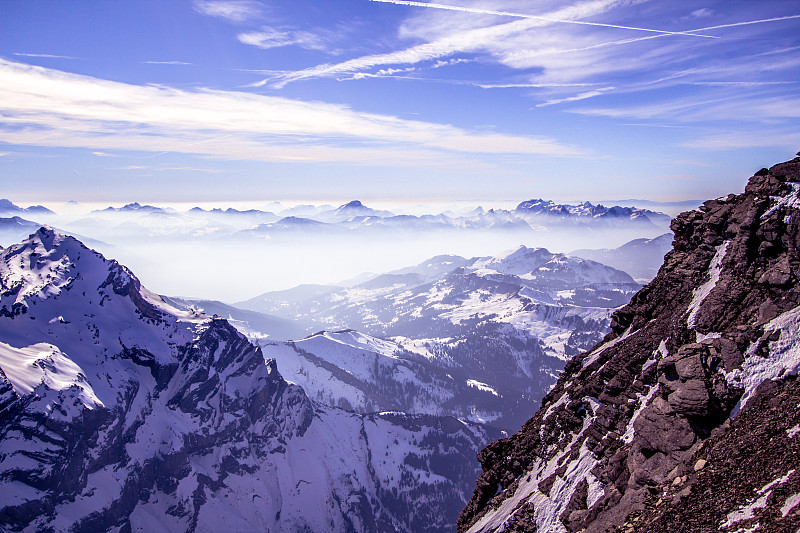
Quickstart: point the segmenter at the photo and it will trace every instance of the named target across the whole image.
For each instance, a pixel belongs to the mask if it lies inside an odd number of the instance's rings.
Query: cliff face
[[[664,531],[753,531],[796,531],[800,523],[800,427],[800,386],[794,376],[800,364],[800,157],[758,172],[751,178],[744,193],[706,202],[698,211],[686,212],[673,221],[674,244],[656,278],[613,316],[612,332],[592,350],[572,359],[539,410],[515,436],[490,444],[479,456],[483,469],[473,496],[459,518],[459,531]]]

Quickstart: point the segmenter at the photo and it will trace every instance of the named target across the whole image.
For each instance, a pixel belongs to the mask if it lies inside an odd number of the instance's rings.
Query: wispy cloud
[[[679,4],[651,5],[649,19],[632,18],[641,14],[628,8],[640,2],[607,0],[577,1],[547,12],[527,14],[506,0],[493,4],[491,9],[444,4],[401,0],[373,0],[379,2],[414,7],[415,15],[401,26],[400,37],[424,42],[386,53],[364,55],[336,63],[327,63],[289,73],[276,73],[252,85],[280,88],[295,81],[323,78],[343,80],[390,77],[444,83],[469,84],[488,89],[529,89],[536,108],[560,104],[568,111],[618,118],[631,118],[669,124],[685,124],[703,119],[760,121],[768,118],[781,119],[769,104],[770,98],[786,98],[787,90],[797,84],[797,54],[792,51],[792,41],[773,39],[769,25],[784,24],[800,17],[795,15],[747,17],[748,12],[760,14],[758,9],[737,10],[737,20],[731,20],[733,14],[704,8],[690,10]],[[487,83],[410,77],[411,72],[419,72],[458,53],[472,60],[503,65],[521,73],[508,82],[500,79]],[[686,26],[678,31],[663,31],[654,20]],[[586,108],[586,100],[604,101],[602,107]],[[742,48],[740,39],[748,39],[749,46]],[[676,87],[670,94],[657,90]],[[616,93],[630,98],[611,98]],[[700,34],[720,38],[697,38]],[[514,18],[509,23],[499,17]],[[747,90],[746,96],[736,94]]]
[[[733,87],[753,87],[777,85],[797,85],[800,81],[694,81],[686,83],[691,85],[706,86]]]
[[[269,84],[276,88],[280,88],[291,82],[307,79],[326,77],[333,78],[365,71],[375,67],[398,65],[414,65],[421,62],[434,61],[462,52],[482,52],[497,53],[497,45],[515,36],[530,37],[530,30],[552,25],[554,21],[575,20],[602,13],[620,3],[620,0],[596,0],[577,5],[563,8],[538,18],[524,18],[511,22],[475,28],[464,31],[450,32],[428,42],[393,52],[363,56],[334,64],[325,64],[263,80],[253,86]],[[510,41],[514,43],[503,45],[504,54],[509,46],[519,48],[517,41]]]
[[[747,122],[772,122],[776,120],[800,118],[800,97],[787,94],[780,96],[765,94],[741,92],[740,87],[733,86],[733,90],[722,92],[713,92],[700,97],[694,94],[668,100],[642,104],[616,107],[578,108],[569,110],[575,113],[588,115],[645,120],[654,119],[680,123],[694,123],[706,121]]]
[[[608,87],[606,88],[580,93],[576,95],[557,99],[553,99],[536,105],[536,107],[544,107],[562,103],[579,101],[602,95],[615,89],[615,87]]]
[[[313,33],[305,31],[281,31],[268,27],[264,27],[261,31],[244,33],[237,35],[237,39],[244,44],[255,46],[259,48],[266,49],[296,45],[306,49],[314,50],[325,51],[327,47],[323,39],[319,36]]]
[[[504,11],[491,10],[444,4],[412,1],[408,0],[370,0],[374,2],[389,3],[399,5],[430,8],[470,13],[521,18],[544,21],[551,23],[557,23],[583,25],[645,32],[669,35],[683,35],[696,37],[715,38],[714,36],[702,35],[692,32],[680,32],[670,31],[634,26],[629,26],[595,22],[564,18],[558,18],[551,16],[543,16]]]
[[[261,18],[261,5],[257,2],[249,0],[194,0],[193,6],[196,11],[202,14],[221,18],[236,23],[241,23],[250,20]]]
[[[515,83],[497,84],[477,83],[471,82],[471,84],[484,89],[498,89],[521,88],[556,88],[579,87],[585,87],[595,85],[597,85],[592,83]]]
[[[115,155],[113,154],[108,153],[99,151],[93,151],[92,154],[98,157],[115,157]]]
[[[179,61],[142,61],[141,63],[145,64],[166,65],[175,65],[186,66],[191,65],[193,64],[189,62]]]
[[[14,52],[13,55],[21,57],[49,58],[58,59],[80,59],[82,58],[72,56],[58,55],[51,54],[31,53]]]
[[[724,24],[699,28],[691,31],[696,32],[737,27],[760,24],[797,19],[800,19],[800,14],[796,15],[792,15],[745,21]]]
[[[160,86],[138,86],[71,74],[60,71],[0,60],[0,111],[5,118],[0,130],[0,142],[46,146],[86,147],[95,150],[140,150],[157,154],[171,151],[245,160],[286,161],[333,161],[354,163],[439,164],[450,155],[534,155],[564,156],[575,155],[577,151],[550,138],[465,130],[457,127],[356,111],[347,106],[297,100],[230,91],[201,90],[187,91]]]
[[[683,146],[687,148],[707,150],[732,150],[769,147],[781,147],[793,151],[800,147],[800,134],[796,131],[777,131],[773,128],[761,131],[754,131],[750,129],[743,131],[727,132],[712,134],[693,139],[684,143]]]
[[[684,18],[689,19],[696,19],[709,17],[714,15],[714,11],[708,8],[701,8],[691,12],[689,16]]]

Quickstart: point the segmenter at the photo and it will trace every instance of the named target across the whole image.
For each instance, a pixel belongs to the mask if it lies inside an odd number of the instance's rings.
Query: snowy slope
[[[457,512],[468,496],[470,480],[477,472],[472,460],[478,448],[498,433],[452,418],[385,413],[363,416],[315,404],[299,387],[284,382],[276,365],[225,320],[171,306],[149,291],[125,268],[70,238],[43,227],[26,241],[0,252],[0,529],[18,531],[253,531],[301,531],[452,530]]]
[[[444,365],[439,361],[408,350],[396,342],[383,340],[351,330],[333,332],[323,331],[298,341],[284,343],[265,340],[258,341],[266,357],[274,358],[286,379],[301,386],[312,399],[322,403],[362,413],[389,411],[453,416],[475,422],[486,422],[505,429],[511,429],[508,415],[523,407],[530,408],[531,402],[523,402],[518,391],[510,387],[496,389],[480,382],[456,364]]]
[[[312,397],[329,405],[350,407],[360,412],[383,409],[452,414],[473,421],[489,421],[506,430],[515,430],[524,420],[522,413],[535,406],[552,384],[566,359],[599,341],[607,329],[612,308],[624,304],[638,286],[627,274],[598,263],[522,246],[497,256],[471,259],[439,255],[416,266],[384,274],[350,288],[320,287],[310,291],[308,287],[260,296],[240,305],[290,318],[324,332],[291,344],[260,343],[268,356],[278,358],[288,380],[302,385]],[[348,328],[393,341],[382,348],[362,344]]]
[[[243,308],[282,316],[317,328],[340,329],[351,328],[382,336],[398,335],[419,338],[417,330],[441,329],[441,322],[447,322],[456,326],[466,318],[478,316],[492,316],[495,321],[514,324],[530,331],[536,331],[540,327],[532,314],[529,319],[523,316],[536,306],[563,308],[585,312],[593,319],[598,316],[596,309],[610,309],[624,304],[639,286],[630,276],[620,271],[593,261],[551,253],[542,248],[531,249],[521,246],[497,256],[467,260],[456,256],[439,256],[416,266],[385,274],[350,288],[323,287],[314,292],[296,290],[268,293],[236,305]],[[429,325],[433,322],[439,322],[435,328]]]

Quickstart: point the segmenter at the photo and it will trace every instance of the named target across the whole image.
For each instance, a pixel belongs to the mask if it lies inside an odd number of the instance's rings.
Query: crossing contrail
[[[800,18],[800,15],[790,15],[784,16],[771,18],[752,21],[739,22],[707,27],[701,28],[694,30],[689,30],[690,32],[703,31],[733,27],[740,26],[763,23],[770,22]],[[371,0],[374,1],[389,1],[387,0]]]
[[[700,30],[677,32],[648,28],[634,27],[594,22],[564,19],[559,19],[542,16],[500,11],[472,8],[435,3],[420,2],[409,0],[370,0],[376,2],[389,3],[399,5],[433,8],[440,9],[472,13],[494,15],[539,20],[550,22],[594,26],[631,30],[655,33],[665,35],[682,35],[707,38],[719,38],[719,37],[694,33]]]

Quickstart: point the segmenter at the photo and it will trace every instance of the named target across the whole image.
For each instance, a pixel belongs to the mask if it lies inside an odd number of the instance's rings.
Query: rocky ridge
[[[761,170],[752,177],[743,193],[705,202],[700,210],[684,213],[673,221],[674,243],[655,279],[612,316],[612,331],[595,348],[570,360],[554,389],[544,398],[541,409],[513,437],[492,443],[478,455],[484,469],[471,500],[459,518],[458,531],[629,532],[796,531],[800,524],[800,448],[796,435],[800,433],[799,384],[795,378],[800,360],[800,158]]]

